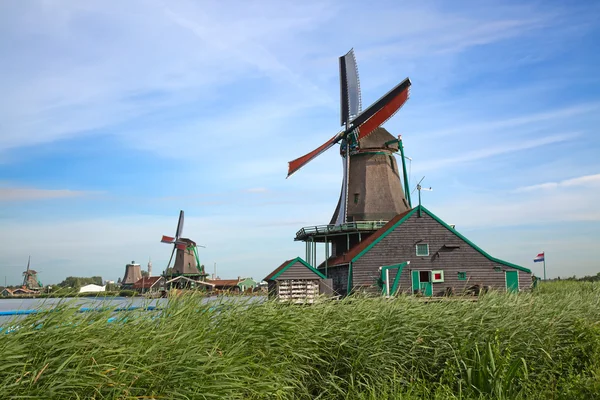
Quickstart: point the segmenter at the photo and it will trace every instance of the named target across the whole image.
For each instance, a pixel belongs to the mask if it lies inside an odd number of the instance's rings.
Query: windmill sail
[[[303,156],[296,159],[290,162],[288,166],[288,177],[305,165],[320,154],[327,150],[335,144],[340,138],[342,132],[340,132],[316,149]]]
[[[409,97],[409,89],[411,85],[411,81],[407,78],[391,90],[363,112],[352,121],[353,127],[359,130],[358,139],[365,137],[371,133],[390,118],[405,104]]]
[[[341,110],[340,114],[341,118],[341,125],[343,126],[347,124],[356,116],[361,112],[361,99],[360,86],[356,61],[353,49],[351,49],[347,54],[339,58],[340,72],[340,98]]]
[[[184,221],[184,211],[180,209],[180,213],[177,227],[176,234],[176,239],[178,239],[181,237],[183,229]]]
[[[176,238],[164,235],[163,234],[161,241],[163,243],[172,243],[176,240],[174,239]]]
[[[361,111],[361,101],[360,88],[356,63],[352,49],[347,54],[339,58],[340,66],[341,122],[346,127],[318,148],[290,162],[288,166],[288,177],[319,155],[327,150],[339,141],[346,139],[350,135],[355,135],[353,139],[355,145],[359,140],[368,136],[396,113],[408,100],[411,81],[407,78],[379,99],[365,110]]]

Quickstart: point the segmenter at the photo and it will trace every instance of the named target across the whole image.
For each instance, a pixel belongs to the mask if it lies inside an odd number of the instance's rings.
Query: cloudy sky
[[[422,177],[435,190],[423,193],[424,205],[494,256],[531,268],[540,276],[542,266],[531,261],[539,251],[546,251],[549,276],[585,275],[600,272],[598,249],[600,241],[600,88],[600,3],[588,1],[338,1],[95,1],[0,1],[0,275],[13,285],[19,282],[29,254],[44,283],[57,283],[69,275],[97,275],[116,280],[131,259],[144,264],[151,258],[156,272],[165,269],[171,248],[159,242],[162,234],[174,235],[179,209],[186,210],[185,234],[204,246],[199,255],[211,273],[215,262],[221,277],[253,276],[260,279],[286,259],[304,255],[303,244],[292,241],[301,226],[327,223],[335,207],[341,183],[341,163],[335,147],[286,180],[287,162],[317,147],[339,129],[338,57],[354,47],[358,61],[364,105],[369,104],[407,76],[413,81],[410,101],[384,126],[394,134],[402,134],[410,163],[411,187]]]

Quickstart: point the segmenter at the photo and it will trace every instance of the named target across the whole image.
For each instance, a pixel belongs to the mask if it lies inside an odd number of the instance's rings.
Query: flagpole
[[[546,271],[545,256],[545,250],[543,253],[544,257],[543,255],[543,260],[544,276],[544,280],[548,279],[546,277]]]

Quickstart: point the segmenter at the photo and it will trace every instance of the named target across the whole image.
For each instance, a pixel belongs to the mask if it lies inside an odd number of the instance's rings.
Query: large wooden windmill
[[[163,234],[161,242],[174,245],[165,273],[168,270],[175,254],[175,259],[172,273],[166,275],[173,276],[187,276],[203,280],[206,275],[202,266],[199,261],[197,249],[198,245],[191,239],[182,237],[184,221],[184,211],[181,209],[176,231],[174,238]]]
[[[339,58],[340,82],[341,120],[342,130],[316,149],[290,162],[288,170],[288,177],[335,144],[340,142],[340,152],[343,163],[342,187],[338,203],[328,226],[303,228],[296,234],[296,239],[307,242],[307,260],[311,265],[315,265],[316,253],[315,242],[332,242],[332,255],[341,254],[382,226],[396,215],[411,209],[411,205],[401,138],[393,136],[381,126],[401,108],[408,100],[411,83],[410,79],[406,78],[365,110],[362,111],[360,85],[354,51],[350,50],[347,54]],[[393,153],[400,151],[403,170],[399,169]]]

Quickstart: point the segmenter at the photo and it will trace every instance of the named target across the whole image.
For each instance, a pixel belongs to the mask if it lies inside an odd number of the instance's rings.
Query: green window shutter
[[[466,272],[458,272],[458,280],[463,281],[467,280],[467,276]]]
[[[419,256],[429,256],[429,248],[428,244],[424,244],[420,243],[416,245],[416,255]]]

